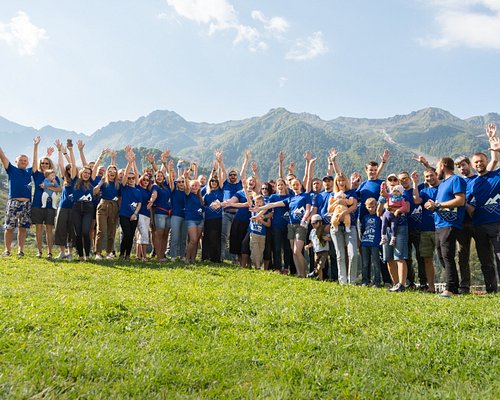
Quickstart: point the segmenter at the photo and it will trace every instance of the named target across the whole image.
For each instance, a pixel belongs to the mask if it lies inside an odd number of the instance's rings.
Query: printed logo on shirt
[[[89,192],[89,194],[82,196],[77,200],[79,201],[88,202],[92,201],[92,196]]]
[[[421,205],[418,205],[413,211],[410,216],[410,219],[413,221],[420,223],[422,222],[422,209]]]
[[[451,209],[449,208],[442,208],[444,209],[439,209],[439,216],[445,221],[449,222],[453,222],[458,220],[458,210],[455,208]]]
[[[500,215],[500,203],[499,205],[500,198],[500,194],[497,194],[496,196],[487,200],[483,208],[489,213],[492,214],[496,214]]]
[[[372,219],[368,219],[366,223],[366,225],[365,229],[363,233],[362,241],[367,242],[373,242],[375,238],[376,232],[376,224],[374,220]]]
[[[203,209],[201,208],[200,207],[197,211],[199,215],[203,215]]]
[[[118,197],[116,196],[111,200],[116,201],[118,201]]]
[[[295,210],[294,209],[293,215],[295,218],[296,219],[300,219],[304,216],[305,212],[305,208],[303,206],[299,208]]]

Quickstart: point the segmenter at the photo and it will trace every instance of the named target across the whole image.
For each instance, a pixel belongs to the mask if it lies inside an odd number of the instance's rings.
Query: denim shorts
[[[204,225],[204,220],[197,221],[193,220],[185,220],[186,229],[193,228],[203,229]]]
[[[408,260],[408,225],[399,225],[396,240],[396,246],[391,246],[387,244],[383,246],[383,261],[400,260]],[[389,242],[392,236],[392,232],[388,226],[387,233],[387,242]]]
[[[171,220],[169,215],[165,214],[155,214],[154,216],[155,228],[158,230],[166,229],[171,227]]]

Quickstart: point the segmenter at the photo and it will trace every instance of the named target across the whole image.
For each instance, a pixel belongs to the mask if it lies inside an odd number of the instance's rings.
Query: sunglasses
[[[147,179],[142,179],[142,182],[148,182],[151,180]]]
[[[237,176],[237,174],[231,173],[230,172],[229,176]]]
[[[217,183],[220,181],[213,179],[212,179],[211,178],[210,183],[215,183],[213,182]]]
[[[396,182],[399,180],[396,178],[389,178],[388,181],[391,182]]]
[[[50,163],[48,162],[42,162],[39,164],[44,165],[50,165]]]
[[[263,191],[266,190],[266,191],[270,190],[268,188],[264,187],[260,189]]]
[[[130,176],[126,179],[132,180],[135,179],[135,176]]]

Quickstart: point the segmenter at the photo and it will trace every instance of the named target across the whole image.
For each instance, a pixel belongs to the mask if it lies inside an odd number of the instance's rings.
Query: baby
[[[343,213],[348,210],[349,206],[352,205],[353,200],[351,198],[347,199],[344,191],[339,191],[333,196],[335,197],[330,197],[328,207],[328,212],[331,216],[331,224],[333,232],[337,232],[340,223],[344,223],[345,227],[345,232],[349,233],[350,231],[351,222],[350,213],[347,212],[342,218]]]
[[[392,235],[391,236],[390,246],[396,245],[397,229],[401,217],[407,210],[406,202],[403,196],[404,190],[403,185],[395,185],[389,195],[386,190],[385,184],[384,183],[382,189],[386,194],[380,198],[385,199],[381,202],[387,202],[387,207],[382,217],[382,238],[380,244],[383,245],[387,243],[387,227],[390,225]],[[400,212],[396,216],[396,211]]]
[[[46,208],[48,199],[50,196],[52,204],[52,208],[56,209],[56,194],[51,188],[60,186],[57,182],[56,177],[54,170],[49,169],[44,172],[45,178],[43,182],[43,192],[41,198],[42,204],[42,208]]]

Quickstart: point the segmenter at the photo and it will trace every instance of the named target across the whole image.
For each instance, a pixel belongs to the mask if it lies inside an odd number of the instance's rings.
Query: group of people
[[[194,263],[201,243],[201,259],[217,263],[227,260],[237,262],[243,267],[271,269],[304,277],[338,280],[342,284],[355,284],[361,271],[361,284],[380,287],[389,284],[393,293],[415,286],[415,263],[421,290],[434,292],[435,251],[445,271],[446,283],[443,297],[470,292],[470,271],[469,262],[471,238],[475,241],[487,292],[497,292],[496,262],[500,260],[500,169],[496,169],[500,140],[496,135],[496,125],[488,124],[486,131],[490,143],[491,161],[484,152],[456,159],[442,157],[433,168],[422,155],[413,157],[425,167],[421,184],[417,172],[390,173],[385,180],[379,179],[391,156],[386,149],[381,155],[381,162],[371,161],[365,164],[366,180],[357,171],[348,176],[341,170],[336,149],[329,150],[327,168],[322,179],[314,178],[317,159],[309,151],[305,152],[305,170],[302,180],[297,175],[293,161],[285,168],[285,155],[280,151],[277,179],[261,183],[258,167],[247,150],[240,171],[225,168],[223,152],[216,151],[209,176],[199,175],[197,163],[172,162],[168,148],[157,160],[148,153],[149,166],[140,171],[137,166],[135,153],[129,145],[125,149],[127,165],[120,169],[115,165],[116,151],[104,149],[95,162],[86,162],[83,141],[76,142],[82,167],[78,168],[72,141],[54,143],[58,154],[57,168],[51,159],[55,148],[49,147],[43,159],[38,157],[39,137],[34,139],[33,163],[30,168],[27,155],[18,155],[13,166],[0,147],[0,157],[9,177],[9,192],[5,222],[5,256],[11,256],[14,228],[18,228],[18,255],[22,257],[27,229],[34,223],[39,258],[43,256],[43,236],[44,230],[48,257],[52,258],[52,244],[60,247],[58,258],[71,258],[75,247],[80,260],[87,260],[92,254],[95,260],[115,258],[115,236],[119,224],[121,233],[119,257],[129,259],[135,243],[137,260],[146,260],[150,253],[160,261],[181,260],[187,263]],[[101,165],[107,154],[112,162],[106,166]],[[458,246],[459,269],[455,262],[455,253]],[[248,166],[253,174],[247,177]]]

